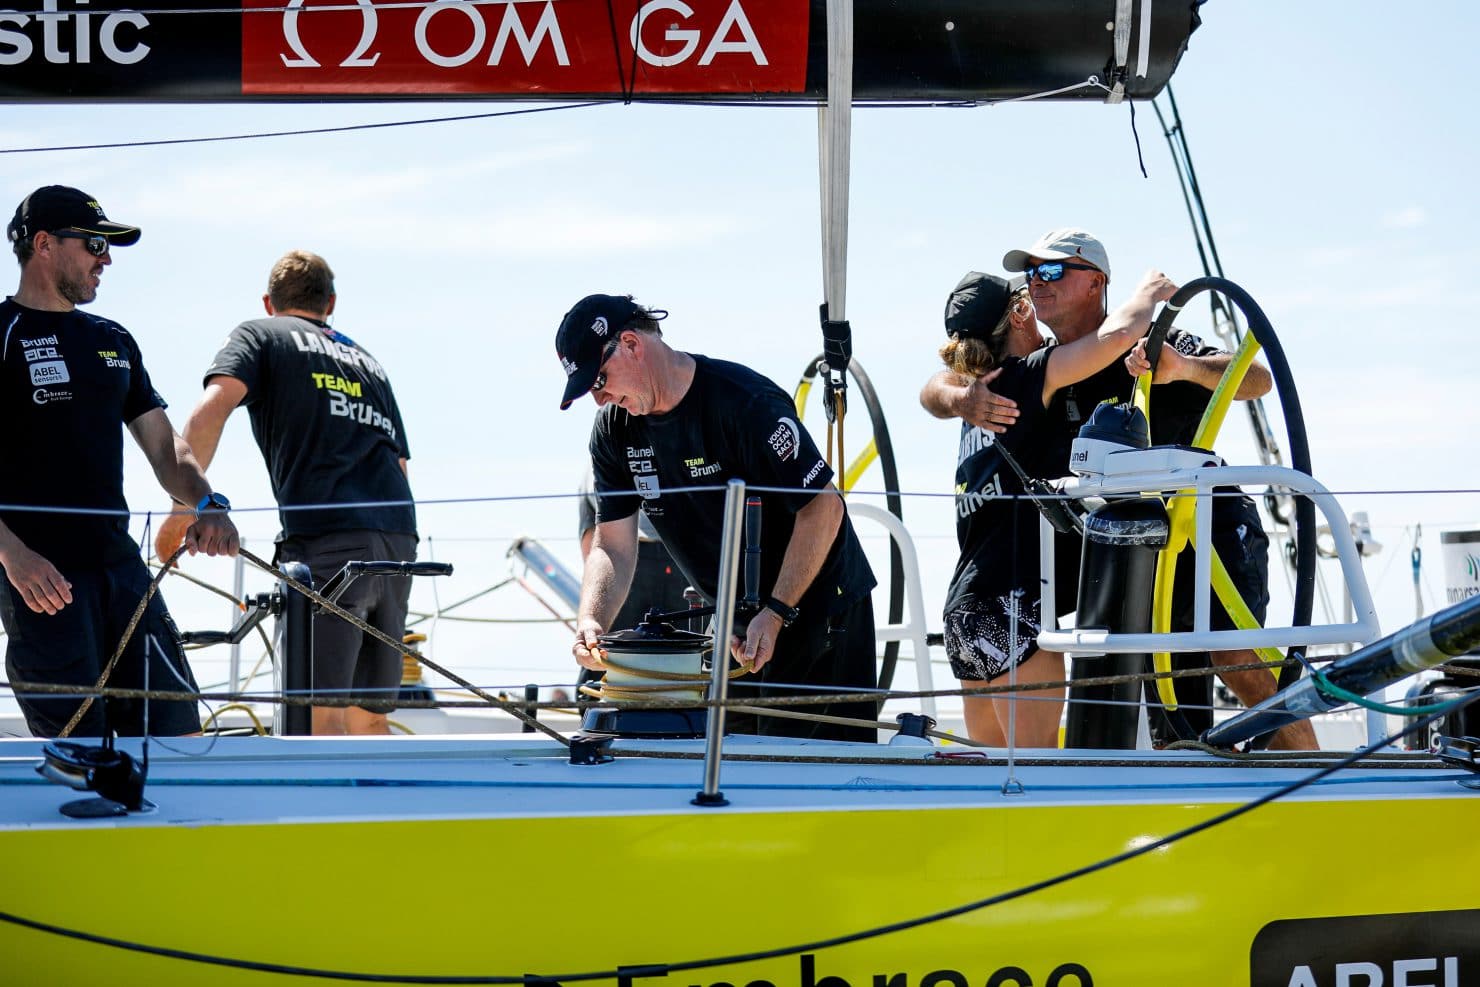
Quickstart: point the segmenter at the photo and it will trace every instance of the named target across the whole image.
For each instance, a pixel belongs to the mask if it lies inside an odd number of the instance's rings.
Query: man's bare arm
[[[991,432],[1002,433],[1017,420],[1019,413],[1015,401],[992,392],[989,385],[1001,373],[999,368],[979,378],[973,378],[945,369],[932,376],[921,389],[920,398],[921,406],[933,416],[942,419],[958,418]]]
[[[596,647],[598,637],[610,628],[610,624],[626,599],[635,569],[638,537],[638,522],[635,514],[624,518],[597,524],[585,559],[577,617],[576,640],[571,650],[579,663],[587,668],[600,668],[600,661]]]
[[[1162,349],[1152,384],[1161,384],[1179,380],[1197,384],[1210,391],[1216,388],[1228,366],[1233,362],[1233,354],[1219,353],[1200,356],[1186,356],[1167,345]],[[1273,385],[1272,374],[1263,364],[1255,360],[1249,366],[1234,396],[1236,400],[1250,400],[1262,397],[1269,393]],[[1141,341],[1124,361],[1127,369],[1133,376],[1139,376],[1150,369],[1145,353],[1145,344]]]

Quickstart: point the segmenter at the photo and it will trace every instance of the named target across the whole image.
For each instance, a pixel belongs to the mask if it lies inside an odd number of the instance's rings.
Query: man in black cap
[[[590,391],[600,408],[589,441],[599,499],[595,534],[586,560],[573,654],[584,667],[599,668],[599,639],[626,598],[637,551],[639,507],[689,580],[712,603],[716,597],[725,482],[738,477],[749,485],[785,489],[763,494],[760,590],[764,605],[731,642],[731,652],[776,694],[808,690],[872,690],[876,685],[875,638],[870,593],[876,582],[832,481],[833,474],[798,421],[792,400],[773,382],[743,366],[673,349],[663,340],[659,322],[668,313],[639,306],[629,296],[589,295],[567,313],[556,334],[556,350],[567,377],[561,409]],[[758,733],[872,742],[876,730],[762,716],[753,729]],[[878,713],[872,700],[808,705],[806,711],[872,721]]]
[[[8,634],[6,669],[11,682],[93,687],[100,679],[151,579],[127,530],[128,508],[122,491],[123,449],[119,424],[127,426],[167,493],[194,510],[185,542],[190,552],[236,555],[239,540],[224,497],[213,492],[183,439],[173,430],[132,336],[115,322],[76,309],[94,299],[112,247],[132,246],[141,236],[138,228],[110,221],[96,201],[74,188],[47,185],[21,201],[7,230],[21,269],[19,289],[0,304],[0,472],[0,560],[8,581],[0,593],[0,617]],[[77,695],[15,689],[32,734],[55,737],[70,725],[74,736],[198,733],[196,702],[111,699],[99,702]],[[195,684],[163,600],[156,593],[106,686],[195,692]]]

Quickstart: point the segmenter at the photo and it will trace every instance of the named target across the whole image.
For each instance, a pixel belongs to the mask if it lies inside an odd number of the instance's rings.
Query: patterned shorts
[[[1016,647],[1009,658],[1010,642],[1012,594],[1005,594],[991,599],[969,601],[944,614],[944,642],[953,673],[961,681],[990,681],[1023,662],[1036,647],[1036,639],[1041,630],[1040,602],[1037,597],[1021,597],[1017,600]]]

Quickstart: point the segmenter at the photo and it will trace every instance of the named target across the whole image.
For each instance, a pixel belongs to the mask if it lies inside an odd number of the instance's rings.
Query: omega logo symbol
[[[318,68],[321,64],[306,51],[298,32],[299,9],[303,7],[305,0],[290,0],[283,16],[283,27],[284,39],[297,57],[291,58],[286,54],[280,54],[285,68]],[[348,58],[340,63],[340,67],[370,67],[375,65],[381,54],[377,52],[365,58],[366,53],[376,38],[378,27],[378,15],[371,0],[355,0],[361,9],[362,27],[360,40]]]

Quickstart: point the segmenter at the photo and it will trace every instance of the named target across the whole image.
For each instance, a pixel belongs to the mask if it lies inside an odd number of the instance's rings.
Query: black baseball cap
[[[966,338],[989,339],[992,332],[1007,311],[1014,293],[1026,283],[1022,276],[1007,280],[993,275],[972,271],[965,275],[948,297],[944,315],[945,328],[948,335]]]
[[[583,298],[565,314],[557,331],[555,342],[558,356],[568,378],[560,407],[564,410],[590,390],[598,375],[605,347],[636,317],[648,314],[628,296],[593,294]]]
[[[8,227],[8,238],[13,243],[27,239],[42,231],[52,232],[71,229],[106,237],[112,246],[129,246],[137,242],[142,234],[139,228],[111,221],[97,201],[78,189],[59,185],[40,187],[20,202]]]

